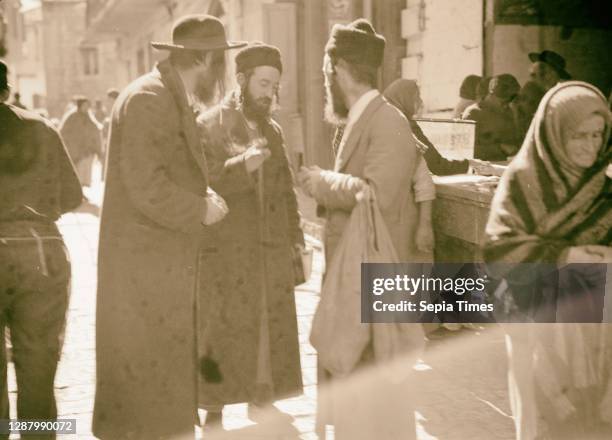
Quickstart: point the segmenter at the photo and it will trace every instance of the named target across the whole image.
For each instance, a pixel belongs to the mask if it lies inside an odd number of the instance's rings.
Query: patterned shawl
[[[595,87],[583,82],[572,81],[562,83],[549,91],[541,101],[521,149],[504,174],[492,202],[491,211],[486,227],[487,240],[484,250],[485,262],[536,262],[555,263],[563,250],[571,246],[593,244],[610,245],[612,238],[612,184],[606,173],[612,151],[607,144],[610,133],[610,115],[605,98]],[[580,169],[570,161],[565,152],[562,130],[568,119],[580,120],[594,113],[602,115],[606,122],[606,129],[600,153],[595,163],[587,169]],[[569,97],[563,105],[557,105],[559,93]]]

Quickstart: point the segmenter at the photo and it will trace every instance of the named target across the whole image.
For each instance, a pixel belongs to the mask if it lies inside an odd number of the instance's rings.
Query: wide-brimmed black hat
[[[226,50],[245,46],[248,43],[241,41],[227,41],[224,27],[220,20],[214,16],[201,14],[203,15],[190,15],[182,18],[175,23],[172,33],[172,43],[156,42],[150,43],[154,48],[162,50],[197,50],[201,51],[218,50]]]
[[[553,51],[545,50],[541,52],[533,52],[528,54],[529,58],[532,62],[542,62],[547,64],[553,68],[559,75],[560,78],[566,80],[571,79],[571,75],[565,70],[566,66],[566,62],[564,58],[559,54]]]

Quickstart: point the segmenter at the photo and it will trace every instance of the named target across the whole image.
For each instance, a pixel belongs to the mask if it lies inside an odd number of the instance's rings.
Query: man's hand
[[[419,224],[416,231],[415,241],[417,249],[421,252],[432,253],[434,248],[434,238],[433,229],[430,224]]]
[[[226,215],[229,211],[225,200],[216,193],[212,189],[208,188],[207,195],[205,199],[206,203],[206,210],[203,223],[208,226],[218,222],[222,220]]]
[[[320,180],[321,176],[322,169],[317,166],[312,166],[310,167],[302,167],[297,174],[297,180],[299,185],[303,190],[306,194],[312,197],[318,181]]]
[[[245,153],[245,159],[244,159],[246,168],[249,173],[253,172],[260,168],[264,161],[271,156],[271,151],[267,148],[264,147],[267,145],[267,139],[261,138],[254,141],[249,147]]]

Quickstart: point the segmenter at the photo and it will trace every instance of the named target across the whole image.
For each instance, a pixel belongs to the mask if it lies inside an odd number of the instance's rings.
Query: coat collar
[[[359,118],[352,127],[348,137],[337,157],[335,164],[334,170],[338,172],[342,171],[356,147],[363,131],[371,119],[371,117],[385,102],[384,98],[380,95],[378,95],[369,103]]]
[[[167,59],[157,64],[156,69],[163,83],[174,98],[180,117],[182,129],[189,148],[205,178],[208,179],[208,169],[205,157],[196,123],[196,116],[193,109],[189,104],[186,90],[178,73]]]

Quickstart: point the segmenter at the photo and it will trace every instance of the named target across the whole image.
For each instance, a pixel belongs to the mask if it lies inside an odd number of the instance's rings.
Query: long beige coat
[[[412,181],[418,160],[418,154],[409,124],[403,115],[380,95],[370,102],[359,119],[350,131],[349,136],[336,158],[333,172],[326,171],[316,189],[314,196],[318,203],[324,207],[326,212],[325,251],[326,260],[330,261],[356,202],[355,196],[361,188],[362,181],[366,181],[374,188],[379,205],[401,261],[408,262],[417,254],[414,238],[418,218],[412,185]]]
[[[414,239],[418,218],[418,213],[412,189],[412,182],[418,160],[418,154],[409,123],[400,112],[380,96],[371,101],[353,127],[344,145],[340,147],[333,171],[324,171],[313,195],[319,204],[325,208],[327,220],[324,239],[326,261],[330,262],[338,245],[356,202],[356,196],[365,181],[374,188],[380,209],[401,262],[420,262]],[[334,391],[330,394],[319,392],[317,419],[317,430],[321,437],[324,424],[336,424],[336,438],[354,440],[372,438],[371,432],[381,427],[394,432],[381,434],[380,438],[396,438],[409,439],[414,431],[414,419],[406,413],[400,414],[396,411],[386,411],[383,418],[376,406],[377,399],[383,399],[383,404],[398,408],[396,402],[398,386],[388,391],[383,384],[360,381],[364,395],[358,397],[364,405],[350,407],[341,402],[348,402],[357,384],[347,385],[353,389],[342,392]],[[318,376],[320,389],[328,386],[329,374],[319,366]],[[364,366],[373,359],[372,350],[369,346],[363,353],[359,366]],[[422,335],[421,326],[415,325],[414,331]],[[345,406],[338,411],[338,405]],[[338,382],[331,386],[338,387]]]

